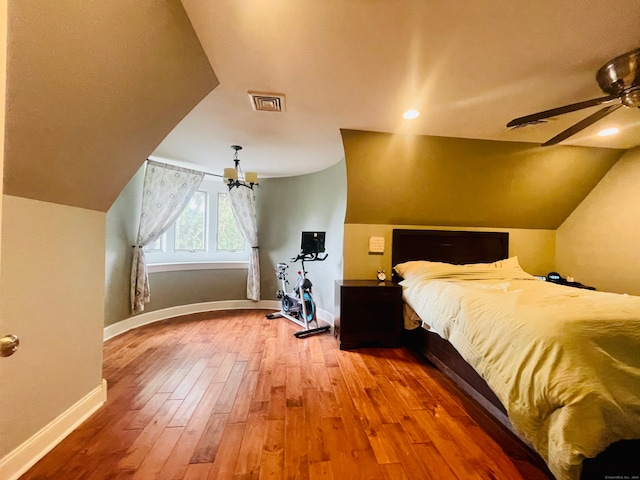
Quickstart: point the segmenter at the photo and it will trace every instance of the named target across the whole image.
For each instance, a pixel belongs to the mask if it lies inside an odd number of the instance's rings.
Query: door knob
[[[7,335],[0,338],[0,357],[7,357],[13,355],[16,351],[19,345],[19,338],[15,335]]]

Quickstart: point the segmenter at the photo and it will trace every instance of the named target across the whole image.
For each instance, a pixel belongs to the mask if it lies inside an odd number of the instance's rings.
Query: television
[[[303,231],[301,238],[301,254],[316,254],[325,252],[325,232],[317,232]]]

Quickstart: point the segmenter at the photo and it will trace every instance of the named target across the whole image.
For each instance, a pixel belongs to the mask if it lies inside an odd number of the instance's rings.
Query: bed
[[[557,480],[623,478],[640,474],[640,336],[640,298],[550,285],[518,270],[517,259],[509,259],[508,233],[431,230],[394,230],[392,248],[394,281],[401,282],[408,306],[407,338],[410,345],[446,374],[500,423],[514,432],[545,461]],[[606,324],[599,320],[584,327],[581,317],[587,312],[602,310],[598,302],[613,302],[616,316],[626,315],[624,319]],[[438,262],[456,265],[485,264],[459,268],[428,263],[426,275],[419,261]],[[571,303],[571,309],[560,309],[554,304],[556,295]],[[415,311],[422,320],[422,326],[413,329],[411,314]],[[571,317],[566,325],[554,319],[556,314]],[[400,270],[409,279],[401,278],[395,270],[402,263]],[[600,329],[604,339],[592,337]],[[614,325],[624,334],[612,334]],[[596,358],[585,361],[581,356],[589,357],[593,352]],[[577,359],[569,358],[568,352],[577,354]],[[546,334],[545,323],[553,330]],[[451,324],[442,319],[455,319]]]

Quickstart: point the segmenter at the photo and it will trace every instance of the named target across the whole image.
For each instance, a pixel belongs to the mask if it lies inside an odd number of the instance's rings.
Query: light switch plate
[[[385,245],[385,239],[386,238],[382,237],[373,236],[369,238],[369,253],[384,253]]]

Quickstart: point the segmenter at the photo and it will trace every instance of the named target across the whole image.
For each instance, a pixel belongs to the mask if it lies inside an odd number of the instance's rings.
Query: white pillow
[[[405,280],[416,278],[424,279],[445,278],[479,279],[483,278],[494,279],[529,279],[533,277],[522,270],[516,256],[510,258],[490,263],[481,263],[458,265],[440,262],[420,261],[411,261],[396,265],[394,269]]]

